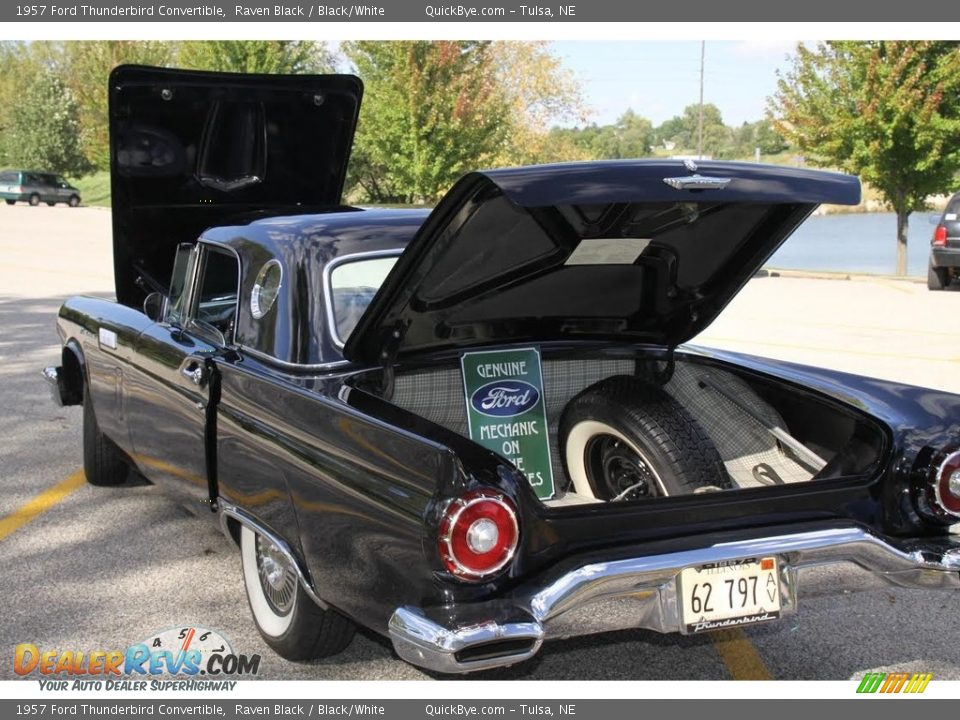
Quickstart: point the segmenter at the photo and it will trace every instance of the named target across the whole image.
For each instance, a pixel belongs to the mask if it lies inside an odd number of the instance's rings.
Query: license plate
[[[711,630],[759,623],[779,618],[781,607],[781,592],[777,558],[765,557],[702,565],[682,570],[679,577],[678,593],[680,597],[681,617],[683,632],[690,634]]]

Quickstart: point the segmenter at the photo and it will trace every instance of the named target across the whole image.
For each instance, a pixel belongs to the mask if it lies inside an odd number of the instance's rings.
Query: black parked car
[[[470,173],[431,211],[363,210],[339,204],[361,93],[359,80],[345,76],[228,76],[122,66],[110,79],[116,301],[71,297],[58,313],[63,364],[44,370],[59,403],[83,405],[84,466],[90,483],[121,483],[130,467],[208,512],[238,545],[252,614],[263,637],[281,656],[302,659],[341,651],[359,623],[389,637],[401,659],[436,671],[463,672],[517,663],[538,653],[544,640],[632,627],[686,633],[771,621],[798,610],[805,567],[850,563],[899,586],[956,589],[960,583],[960,540],[947,531],[960,517],[960,396],[806,366],[682,345],[705,327],[819,203],[857,204],[861,185],[852,176],[772,166],[663,160],[565,164]]]
[[[79,189],[72,185],[59,175],[42,172],[14,170],[0,171],[0,196],[9,206],[19,201],[24,201],[35,207],[43,202],[50,206],[60,203],[65,203],[72,207],[77,207],[81,200]]]
[[[942,290],[960,277],[960,191],[950,198],[938,222],[931,241],[931,248],[928,272],[928,289],[933,290]]]

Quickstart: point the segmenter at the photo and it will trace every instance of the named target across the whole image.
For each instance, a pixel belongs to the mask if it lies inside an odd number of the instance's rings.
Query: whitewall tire
[[[244,525],[240,529],[240,546],[245,589],[252,614],[260,634],[272,649],[287,660],[302,661],[336,654],[348,647],[356,628],[348,619],[333,609],[319,607],[304,590],[300,583],[298,575],[285,556],[270,540]]]

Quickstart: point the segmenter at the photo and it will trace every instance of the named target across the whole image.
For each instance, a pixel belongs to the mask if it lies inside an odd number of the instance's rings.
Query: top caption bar
[[[389,4],[332,4],[236,2],[158,3],[142,2],[64,2],[41,4],[4,4],[0,9],[0,22],[265,22],[430,22],[666,22],[695,20],[699,22],[806,21],[829,18],[831,22],[862,21],[862,13],[853,2],[837,4],[834,0],[810,0],[805,3],[772,3],[767,0],[737,0],[731,3],[717,3],[710,0],[689,0],[684,3],[655,2],[627,4],[619,0],[592,0],[588,3],[566,4],[497,4],[496,0],[477,5],[469,2],[445,3],[426,3],[421,0],[390,0]],[[937,20],[941,13],[932,0],[922,0],[909,6],[909,18],[904,17],[904,6],[887,0],[877,0],[870,8],[871,21]]]

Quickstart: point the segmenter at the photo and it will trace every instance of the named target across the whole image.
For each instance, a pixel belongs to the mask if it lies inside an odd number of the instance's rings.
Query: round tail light
[[[960,452],[956,452],[947,456],[938,468],[935,480],[935,495],[938,505],[949,514],[956,517],[960,517]]]
[[[509,499],[496,492],[485,490],[470,493],[451,502],[445,511],[440,524],[438,541],[440,556],[446,569],[459,577],[466,579],[480,579],[495,573],[505,567],[514,556],[519,538],[519,531],[516,510]]]

